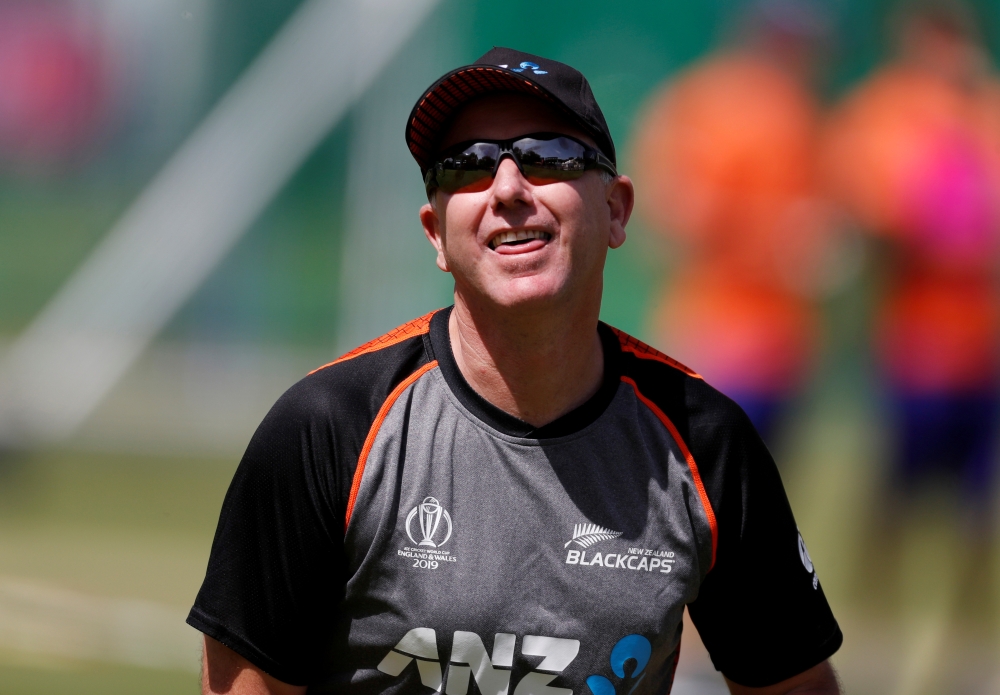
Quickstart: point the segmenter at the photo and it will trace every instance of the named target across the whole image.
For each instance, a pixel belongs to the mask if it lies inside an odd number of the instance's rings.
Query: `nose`
[[[494,209],[505,206],[512,207],[522,204],[531,204],[531,195],[529,186],[513,158],[508,156],[501,160],[494,178],[491,203]]]

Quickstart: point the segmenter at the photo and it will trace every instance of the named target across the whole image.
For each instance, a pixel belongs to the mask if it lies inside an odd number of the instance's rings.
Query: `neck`
[[[456,291],[455,306],[449,321],[450,340],[458,368],[471,387],[493,405],[536,427],[548,424],[581,405],[597,392],[602,382],[604,367],[603,351],[598,332],[599,300],[574,307],[551,307],[530,311],[501,307],[483,302],[468,301],[461,292]]]

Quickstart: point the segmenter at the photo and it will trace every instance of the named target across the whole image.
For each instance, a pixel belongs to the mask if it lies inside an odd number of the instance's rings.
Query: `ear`
[[[635,196],[633,183],[629,177],[622,175],[615,178],[608,187],[607,200],[610,212],[610,225],[609,247],[615,249],[619,247],[625,242],[626,236],[625,228],[630,218],[634,205]]]
[[[436,264],[443,272],[450,272],[444,253],[445,243],[444,232],[444,228],[435,205],[429,202],[421,207],[419,213],[419,217],[426,237],[437,252]]]

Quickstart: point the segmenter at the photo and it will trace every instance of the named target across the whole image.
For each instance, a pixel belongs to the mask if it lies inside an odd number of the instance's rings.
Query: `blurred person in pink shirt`
[[[816,49],[827,37],[828,23],[815,4],[776,1],[755,3],[744,27],[744,39],[737,47],[717,52],[677,75],[654,97],[638,129],[634,145],[635,165],[646,185],[637,191],[642,212],[655,228],[675,242],[679,261],[654,315],[656,339],[742,406],[767,441],[791,400],[801,392],[811,372],[819,339],[819,322],[813,292],[831,236],[830,216],[817,194],[816,166],[820,111],[809,86]]]
[[[74,162],[85,160],[113,124],[122,72],[108,30],[103,26],[99,10],[93,3],[65,2],[0,2],[0,170],[27,173],[57,171]]]
[[[960,486],[970,511],[985,510],[993,483],[1000,361],[1000,316],[996,280],[1000,203],[1000,84],[991,73],[971,15],[959,5],[936,3],[912,11],[900,21],[899,58],[871,75],[847,97],[832,116],[825,144],[826,169],[835,195],[878,240],[886,259],[886,281],[874,325],[874,347],[888,393],[896,429],[896,482],[905,492],[944,480]]]

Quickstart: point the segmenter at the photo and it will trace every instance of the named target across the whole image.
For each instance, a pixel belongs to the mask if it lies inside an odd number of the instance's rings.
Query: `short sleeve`
[[[843,636],[829,606],[800,535],[774,461],[743,412],[729,401],[723,412],[691,434],[697,440],[711,434],[712,445],[704,447],[701,455],[717,457],[706,462],[709,491],[718,520],[719,539],[716,563],[702,583],[697,599],[689,606],[690,614],[717,669],[732,681],[750,687],[762,687],[778,683],[811,668],[831,656],[841,645]]]
[[[187,620],[190,625],[226,645],[278,680],[297,685],[308,684],[319,668],[329,641],[328,630],[345,589],[342,515],[337,513],[337,463],[334,459],[333,430],[322,403],[301,385],[294,387],[277,402],[253,436],[226,495],[211,552],[206,577]]]

